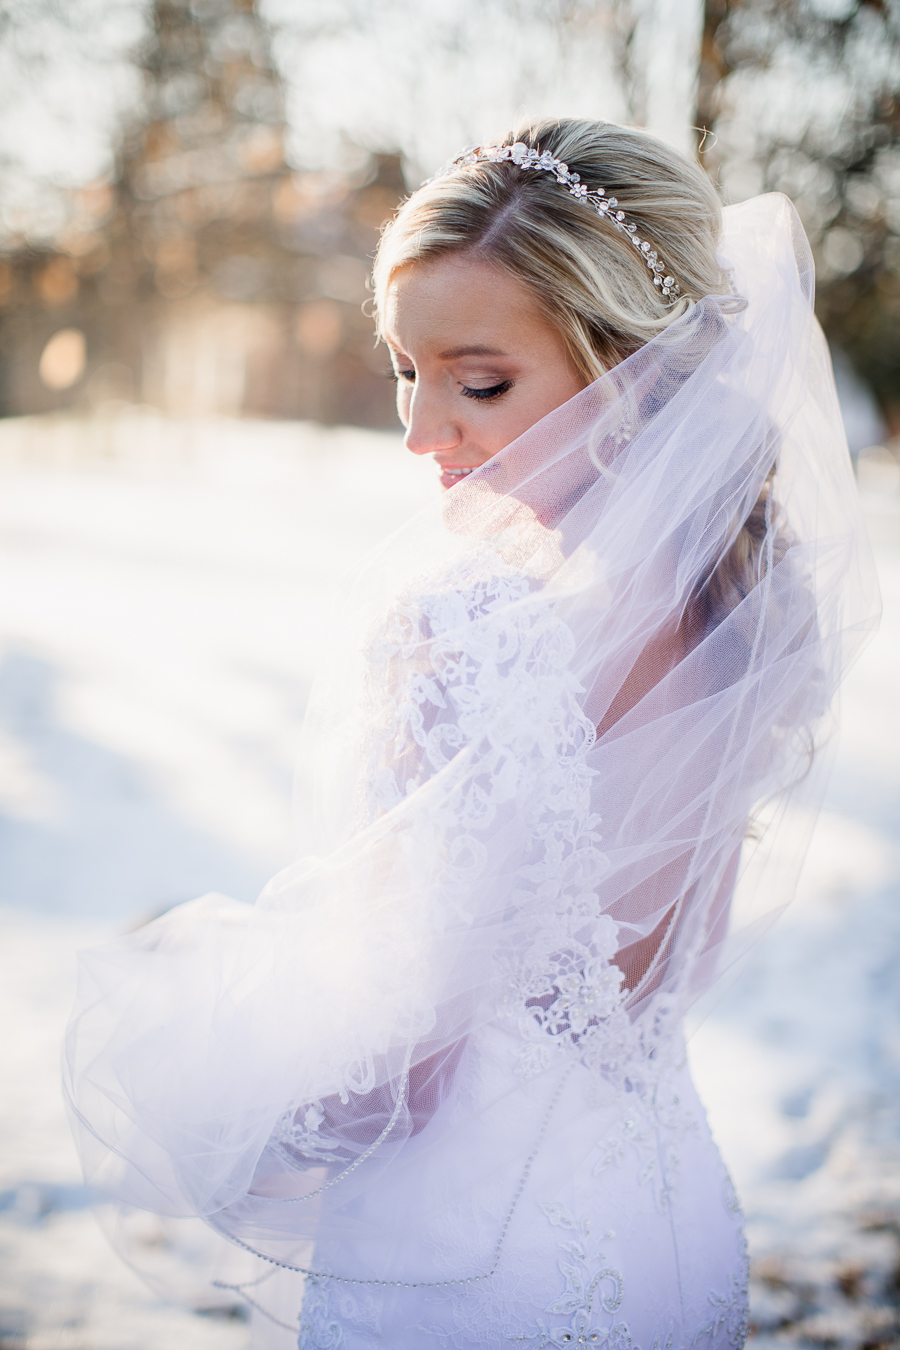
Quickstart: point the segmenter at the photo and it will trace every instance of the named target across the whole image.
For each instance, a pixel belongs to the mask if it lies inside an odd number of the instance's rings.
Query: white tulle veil
[[[838,683],[876,621],[877,598],[825,344],[812,312],[812,257],[788,200],[772,195],[727,210],[722,254],[735,294],[704,299],[658,337],[539,423],[385,542],[350,578],[305,724],[298,792],[301,840],[296,861],[271,881],[253,908],[211,896],[177,908],[135,934],[83,955],[80,998],[68,1037],[67,1090],[90,1183],[120,1203],[173,1216],[199,1216],[228,1239],[289,1268],[309,1269],[321,1233],[347,1237],[348,1279],[379,1271],[379,1252],[404,1218],[387,1212],[377,1234],[357,1217],[365,1190],[418,1152],[458,1135],[455,1198],[480,1186],[479,1128],[458,1098],[459,1065],[484,1026],[501,1026],[510,1043],[510,1073],[496,1093],[537,1102],[534,1147],[553,1148],[555,1124],[541,1095],[571,1060],[590,1066],[598,1099],[640,1086],[689,1007],[728,969],[789,897],[805,845]],[[755,545],[730,591],[713,581],[761,497]],[[483,1276],[503,1235],[501,1223],[477,1265],[457,1271],[459,1280]]]

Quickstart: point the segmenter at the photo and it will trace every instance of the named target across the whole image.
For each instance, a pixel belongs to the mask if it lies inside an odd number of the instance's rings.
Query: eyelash
[[[512,388],[512,380],[505,380],[495,386],[485,389],[473,389],[462,385],[462,392],[465,397],[472,398],[481,401],[489,401],[500,397]]]
[[[484,389],[475,389],[462,385],[461,390],[464,396],[479,401],[491,401],[500,397],[513,387],[513,380],[505,380],[492,387]],[[403,379],[412,384],[416,378],[413,371],[398,370],[393,373],[392,378],[396,381]]]

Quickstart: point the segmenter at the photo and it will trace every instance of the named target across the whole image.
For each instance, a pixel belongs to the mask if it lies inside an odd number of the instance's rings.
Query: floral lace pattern
[[[711,1292],[708,1299],[712,1309],[710,1317],[698,1330],[693,1339],[693,1347],[717,1344],[724,1332],[729,1345],[738,1350],[744,1346],[749,1334],[749,1267],[745,1258],[742,1272],[733,1276],[725,1293]]]
[[[537,737],[558,736],[558,727],[545,725],[548,706],[558,695],[558,683],[572,680],[565,669],[570,650],[565,641],[566,627],[557,619],[542,619],[525,603],[534,588],[527,575],[506,565],[491,551],[456,566],[398,599],[371,639],[366,654],[368,689],[368,760],[362,783],[361,811],[364,822],[392,808],[441,769],[472,740],[485,736],[495,752],[518,752],[519,761],[526,761]],[[482,800],[468,799],[461,817],[472,828],[484,827],[494,817],[485,784],[481,783]],[[489,784],[500,802],[522,786],[522,779]],[[495,755],[488,768],[498,767]]]
[[[298,1350],[338,1350],[345,1345],[344,1325],[376,1337],[379,1329],[378,1307],[375,1298],[321,1276],[309,1276],[305,1281],[299,1331]]]
[[[750,1264],[746,1237],[743,1230],[743,1213],[730,1174],[722,1162],[722,1198],[725,1209],[738,1221],[740,1236],[740,1269],[730,1277],[725,1292],[712,1291],[708,1296],[711,1314],[698,1330],[693,1341],[694,1347],[705,1347],[716,1343],[724,1332],[733,1350],[742,1350],[749,1336],[749,1298]]]
[[[312,1159],[324,1162],[337,1162],[342,1160],[341,1155],[332,1149],[326,1136],[320,1131],[326,1114],[319,1103],[312,1103],[297,1110],[291,1109],[284,1114],[277,1123],[273,1132],[273,1139],[277,1144],[281,1153],[289,1158],[295,1153],[304,1159]]]
[[[622,1009],[622,974],[612,962],[617,949],[617,924],[596,914],[596,885],[609,866],[601,847],[600,820],[592,806],[593,771],[584,759],[596,736],[577,699],[581,691],[570,670],[574,639],[562,620],[531,600],[532,581],[488,550],[460,571],[450,571],[425,595],[419,593],[398,604],[370,646],[372,727],[365,808],[367,820],[393,807],[474,739],[489,742],[478,781],[465,784],[453,822],[437,821],[451,874],[456,863],[463,888],[472,882],[485,860],[479,833],[511,801],[522,814],[524,845],[512,899],[520,918],[518,942],[499,954],[507,990],[503,1012],[522,1037],[517,1068],[523,1079],[533,1077],[575,1047],[580,1056],[598,1053],[589,1043],[601,1039],[606,1047],[600,1059],[618,1058],[631,1031]]]
[[[305,1283],[298,1342],[298,1350],[337,1350],[344,1342],[342,1327],[332,1316],[330,1311],[329,1282],[311,1276]]]
[[[622,1273],[611,1266],[597,1244],[592,1244],[590,1219],[577,1220],[563,1205],[541,1205],[550,1224],[566,1231],[571,1235],[559,1245],[559,1268],[564,1280],[564,1291],[546,1306],[552,1320],[540,1320],[532,1334],[509,1336],[507,1341],[531,1350],[547,1350],[551,1347],[600,1346],[607,1350],[638,1350],[627,1322],[615,1319],[625,1297],[625,1283]],[[723,1332],[732,1350],[741,1350],[748,1337],[748,1266],[744,1242],[741,1271],[731,1276],[726,1294],[711,1292],[708,1297],[712,1311],[710,1317],[696,1332],[691,1343],[695,1348],[722,1344]],[[649,1350],[673,1350],[673,1332],[654,1335]]]
[[[590,771],[583,763],[584,751],[593,743],[594,729],[576,703],[579,687],[569,671],[573,639],[564,622],[528,602],[535,587],[528,575],[503,563],[495,552],[488,550],[400,596],[372,636],[365,654],[368,688],[366,756],[357,802],[360,829],[389,813],[475,741],[480,747],[478,774],[460,776],[451,808],[416,812],[402,841],[410,891],[421,898],[421,922],[439,924],[453,914],[465,916],[471,895],[489,860],[482,836],[502,811],[525,818],[527,853],[515,901],[523,910],[522,930],[529,930],[529,974],[518,971],[521,990],[542,990],[569,971],[556,1009],[518,1008],[529,1034],[537,1016],[558,1033],[565,1023],[572,1039],[584,1033],[590,1018],[618,986],[618,972],[601,973],[614,947],[610,920],[597,947],[566,945],[566,933],[536,934],[536,914],[553,915],[553,894],[570,897],[575,886],[582,918],[587,914],[591,881],[607,866],[597,847],[596,817],[590,816]],[[312,1101],[287,1111],[277,1125],[271,1141],[278,1152],[326,1161],[336,1160],[333,1141],[328,1137],[322,1103]],[[607,992],[597,999],[598,980]]]
[[[608,1168],[619,1166],[628,1153],[637,1160],[639,1183],[651,1187],[658,1212],[667,1212],[675,1195],[681,1165],[680,1161],[684,1140],[690,1134],[698,1135],[700,1122],[694,1109],[684,1104],[670,1078],[661,1073],[650,1092],[634,1091],[626,1114],[613,1131],[599,1142],[599,1155],[591,1174],[597,1178]]]
[[[606,1258],[596,1245],[591,1245],[591,1225],[588,1219],[576,1220],[567,1208],[557,1204],[540,1206],[551,1225],[569,1232],[570,1236],[559,1244],[559,1268],[565,1283],[564,1291],[548,1305],[546,1311],[556,1318],[566,1319],[552,1326],[541,1322],[533,1335],[508,1337],[511,1342],[536,1350],[554,1346],[601,1345],[610,1350],[628,1350],[633,1340],[626,1323],[610,1320],[620,1307],[624,1296],[624,1280],[622,1274],[607,1263]]]

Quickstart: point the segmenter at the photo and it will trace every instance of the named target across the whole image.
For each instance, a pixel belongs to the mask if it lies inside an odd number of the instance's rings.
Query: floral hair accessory
[[[604,188],[590,189],[581,180],[579,174],[571,171],[565,163],[553,157],[549,151],[540,152],[520,142],[510,145],[469,147],[426,183],[451,174],[458,168],[481,163],[511,162],[521,169],[549,172],[577,199],[593,209],[627,237],[644,258],[653,278],[653,283],[667,300],[674,302],[682,293],[674,277],[667,274],[665,265],[650,243],[640,238],[636,226],[619,206],[618,200],[612,196],[606,196]]]

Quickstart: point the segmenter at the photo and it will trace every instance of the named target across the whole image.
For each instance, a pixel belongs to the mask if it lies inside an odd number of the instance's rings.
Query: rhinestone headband
[[[617,198],[606,195],[604,188],[590,189],[581,182],[579,174],[570,171],[565,163],[553,157],[549,151],[538,152],[520,141],[512,145],[469,147],[436,175],[425,182],[430,183],[451,173],[458,168],[485,162],[510,162],[524,170],[544,171],[554,174],[558,183],[564,185],[572,196],[594,210],[630,239],[635,249],[640,252],[652,274],[653,283],[667,299],[674,302],[682,293],[673,275],[667,275],[665,265],[652,245],[638,236],[637,227],[619,207]]]

